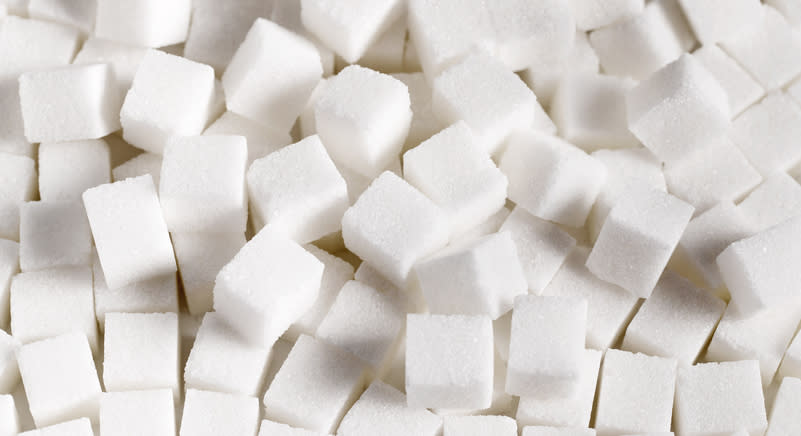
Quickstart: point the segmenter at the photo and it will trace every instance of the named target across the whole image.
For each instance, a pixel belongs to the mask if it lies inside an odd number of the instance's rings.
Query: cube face
[[[762,19],[762,7],[759,1],[753,0],[738,0],[730,2],[708,2],[702,3],[685,0],[678,0],[698,40],[705,45],[711,45],[718,42],[732,39],[757,27]],[[722,19],[719,13],[718,6],[724,6],[728,9],[726,19]]]
[[[504,416],[444,416],[443,436],[478,436],[486,434],[490,434],[500,436],[513,436],[517,434],[517,424],[514,419]]]
[[[0,397],[0,418],[0,431],[4,434],[15,435],[20,431],[20,427],[18,415],[13,397],[11,394],[2,394]]]
[[[575,3],[576,15],[576,25],[578,29],[587,31],[599,28],[637,15],[642,12],[644,4],[643,0],[614,0],[610,1],[596,0],[580,0]]]
[[[586,428],[565,428],[545,426],[528,426],[523,428],[521,436],[595,436],[597,430]]]
[[[801,340],[801,336],[796,335],[796,336],[786,351],[782,360],[782,362],[778,370],[778,377],[782,378],[789,377],[801,378]]]
[[[4,18],[4,25],[0,37],[0,58],[4,59],[3,65],[0,69],[0,76],[12,78],[29,71],[39,70],[68,65],[71,61],[80,44],[81,35],[79,30],[65,25],[32,19],[11,16]]]
[[[704,45],[693,52],[693,56],[716,78],[727,94],[732,116],[736,116],[763,96],[765,92],[758,82],[732,58],[716,45]]]
[[[226,111],[204,131],[204,135],[239,135],[243,136],[247,139],[248,151],[248,168],[257,159],[261,158],[293,142],[288,132],[283,132],[269,127],[263,124],[249,119],[230,111]]]
[[[611,349],[606,352],[601,369],[597,411],[595,426],[596,430],[602,433],[617,433],[666,432],[670,431],[676,378],[677,364],[676,360],[630,353]]]
[[[177,269],[166,226],[152,178],[147,175],[89,189],[83,195],[83,200],[107,285],[113,289],[166,274],[174,273]],[[129,256],[129,253],[137,253],[137,256]],[[115,208],[108,208],[113,204]]]
[[[90,266],[92,262],[92,238],[85,212],[81,203],[77,201],[63,202],[31,202],[23,204],[20,208],[20,266],[23,271],[32,271],[58,267],[79,266]]]
[[[222,81],[228,109],[254,120],[260,120],[279,131],[288,131],[297,117],[302,111],[308,99],[321,77],[322,69],[319,53],[313,45],[301,37],[268,20],[258,18],[253,23],[244,40],[235,53],[222,77]],[[265,77],[270,77],[269,86],[265,86]]]
[[[346,182],[342,177],[317,136],[311,136],[255,161],[247,172],[248,192],[253,210],[262,224],[285,231],[292,239],[302,243],[311,242],[340,229],[342,216],[349,205]]]
[[[20,435],[27,436],[93,436],[92,422],[87,418],[85,417],[44,427],[40,426],[38,429],[20,433]]]
[[[247,146],[245,138],[241,136],[222,136],[211,136],[176,137],[169,140],[164,152],[159,188],[159,198],[169,231],[194,232],[245,232],[247,215],[245,184],[245,168],[247,157]]]
[[[743,199],[737,207],[745,218],[752,223],[754,232],[761,232],[784,222],[801,212],[801,187],[795,179],[785,172],[776,172],[769,176]]]
[[[380,434],[390,436],[414,435],[427,436],[438,435],[442,425],[442,419],[426,409],[407,406],[407,400],[406,395],[394,388],[380,381],[374,381],[350,409],[343,419],[337,430],[339,434],[354,436],[367,436],[373,434]]]
[[[791,97],[782,92],[774,92],[765,97],[762,101],[750,107],[733,121],[731,136],[732,140],[742,151],[760,172],[766,177],[777,171],[785,171],[801,161],[801,154],[792,145],[792,139],[801,133],[798,124],[801,120],[801,109]]]
[[[133,4],[121,5],[112,0],[98,0],[94,33],[99,37],[136,46],[153,47],[162,47],[186,41],[191,15],[191,0],[180,0],[165,7],[157,1],[149,0]]]
[[[251,436],[257,433],[259,422],[259,403],[257,398],[244,396],[191,389],[187,389],[180,431],[181,436],[195,435],[200,436],[212,436],[220,430],[232,436]]]
[[[801,415],[801,383],[800,379],[789,377],[783,379],[780,384],[779,388],[770,413],[770,423],[766,435],[771,436],[790,433],[797,424],[798,420]]]
[[[365,369],[357,358],[340,348],[301,334],[264,396],[265,415],[268,419],[322,433],[330,433],[334,431],[343,416],[357,398],[363,386],[365,377]]]
[[[10,79],[0,80],[0,104],[8,108],[16,108],[6,112],[2,121],[0,121],[0,152],[16,154],[24,156],[33,157],[35,154],[34,146],[24,137],[24,125],[20,108],[19,91],[19,85],[17,80]]]
[[[154,185],[158,187],[160,180],[160,176],[162,164],[162,156],[157,154],[145,152],[123,163],[112,169],[112,173],[113,181],[120,181],[129,178],[141,176],[148,174],[153,178]]]
[[[8,326],[10,318],[9,306],[10,286],[12,277],[19,272],[19,244],[15,242],[6,240],[0,240],[0,325],[4,328]]]
[[[174,436],[176,425],[172,391],[168,389],[150,390],[123,392],[108,392],[101,395],[100,402],[100,431],[105,435],[122,436],[136,432],[158,436]]]
[[[295,428],[288,425],[267,420],[263,420],[261,423],[258,436],[329,436],[331,435],[306,430],[301,428]]]
[[[490,406],[493,386],[493,340],[491,320],[485,316],[445,315],[426,315],[408,314],[407,319],[406,362],[406,385],[407,401],[410,407],[431,407],[451,409],[480,409]]]
[[[19,381],[19,372],[16,358],[16,354],[21,345],[19,341],[4,331],[0,331],[0,392],[12,392]]]
[[[108,145],[104,140],[85,140],[55,143],[44,143],[39,145],[39,186],[40,196],[43,201],[62,201],[79,200],[83,192],[88,189],[102,184],[110,182],[110,153]]]
[[[20,371],[33,418],[37,427],[45,426],[84,416],[96,421],[101,390],[91,351],[83,334],[71,333],[25,345],[19,350],[18,359]]]

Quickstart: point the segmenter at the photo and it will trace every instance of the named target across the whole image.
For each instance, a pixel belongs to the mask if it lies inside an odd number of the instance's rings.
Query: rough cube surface
[[[121,392],[109,392],[102,394],[100,401],[100,431],[103,435],[116,436],[129,436],[135,434],[146,434],[154,436],[175,436],[176,422],[172,391],[168,389],[152,390]]]
[[[757,26],[762,18],[762,7],[759,0],[709,1],[678,0],[696,37],[701,43],[706,45],[735,38],[741,34],[746,33]],[[724,7],[726,12],[724,17],[720,12]]]
[[[251,436],[255,435],[259,425],[259,403],[257,398],[239,395],[189,389],[186,394],[179,436],[209,436],[223,434],[234,436]]]
[[[103,140],[84,140],[56,143],[43,143],[39,145],[38,155],[39,171],[39,189],[41,199],[45,201],[72,200],[80,199],[83,192],[90,188],[110,182],[110,152],[108,144]]]
[[[438,434],[442,425],[442,418],[421,407],[408,407],[406,395],[394,388],[380,381],[374,381],[350,409],[343,419],[337,430],[337,434],[343,436],[366,436],[379,434],[389,436],[403,436],[407,435],[434,436]]]
[[[29,271],[68,266],[90,266],[92,262],[92,238],[85,212],[81,203],[77,201],[65,202],[58,201],[52,202],[40,202],[27,202],[20,207],[20,267],[22,271]]]
[[[443,436],[477,436],[489,434],[500,436],[513,436],[517,435],[517,424],[514,419],[506,416],[445,416],[443,422]]]
[[[747,72],[732,58],[716,45],[712,44],[703,46],[694,51],[693,55],[718,81],[727,94],[732,116],[737,115],[764,95],[764,90],[754,78]]]
[[[40,426],[38,429],[20,433],[19,434],[23,436],[93,436],[92,424],[89,418],[82,418],[43,427]]]

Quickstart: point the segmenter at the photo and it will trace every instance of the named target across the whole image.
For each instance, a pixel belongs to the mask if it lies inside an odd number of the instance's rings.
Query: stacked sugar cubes
[[[207,0],[139,1],[0,0],[0,435],[309,436],[792,435],[801,429],[801,248],[801,33],[801,7],[792,0]]]

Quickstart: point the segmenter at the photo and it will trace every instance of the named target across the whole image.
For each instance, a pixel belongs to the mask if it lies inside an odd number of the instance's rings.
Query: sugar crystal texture
[[[203,133],[205,135],[238,135],[243,136],[247,139],[248,155],[248,168],[252,162],[269,154],[293,142],[288,132],[284,132],[278,131],[263,124],[249,119],[230,111],[226,111],[210,125],[206,129]]]
[[[801,336],[796,335],[785,353],[778,371],[778,377],[782,378],[785,377],[790,377],[801,378]]]
[[[645,1],[641,0],[573,0],[576,17],[576,26],[582,30],[591,30],[610,25],[637,15],[642,13]]]
[[[39,177],[39,190],[41,199],[47,201],[79,200],[85,190],[111,181],[111,173],[110,150],[107,142],[101,139],[86,140],[63,142],[48,142],[40,144],[38,149]]]
[[[192,0],[175,0],[166,5],[157,0],[146,0],[130,3],[118,0],[97,0],[97,8],[94,34],[99,37],[135,46],[154,47],[162,47],[180,43],[186,41],[191,15]]]
[[[183,410],[179,436],[210,436],[224,434],[231,436],[255,436],[259,425],[259,403],[257,398],[239,395],[191,389],[187,389]]]
[[[678,0],[697,39],[704,45],[711,44],[735,38],[742,34],[747,33],[758,26],[762,18],[763,11],[759,0],[716,0],[708,1]],[[721,15],[721,9],[725,9],[726,13]]]
[[[103,435],[114,436],[131,436],[136,434],[158,436],[175,436],[176,420],[172,392],[168,389],[132,391],[124,392],[108,392],[101,395],[99,413],[100,431]]]
[[[258,436],[333,436],[326,433],[315,432],[300,428],[292,427],[288,425],[264,419],[261,423]]]
[[[406,395],[394,388],[380,381],[374,381],[350,409],[343,419],[337,430],[338,436],[368,436],[372,435],[401,436],[409,435],[426,436],[435,436],[439,433],[442,426],[442,418],[421,407],[413,407],[407,406]]]
[[[22,271],[30,271],[69,266],[90,266],[92,262],[92,236],[83,206],[78,200],[73,201],[27,202],[20,207],[20,267]]]
[[[755,79],[732,58],[716,44],[702,46],[691,54],[716,78],[727,94],[732,116],[735,116],[764,96],[765,91]]]
[[[764,179],[762,183],[754,189],[741,201],[737,207],[742,213],[754,226],[754,232],[766,230],[783,222],[801,213],[801,185],[792,177],[788,174],[783,172],[775,172]]]
[[[443,436],[478,436],[490,434],[497,436],[517,436],[517,424],[514,419],[506,416],[445,416],[443,424]]]
[[[786,377],[781,382],[769,416],[769,424],[765,436],[773,436],[790,435],[797,430],[798,422],[801,421],[801,379],[790,377]]]
[[[92,422],[88,418],[85,417],[47,426],[41,426],[37,429],[19,433],[20,435],[27,436],[93,436]]]
[[[0,78],[9,78],[16,80],[17,76],[25,72],[46,69],[66,65],[70,63],[80,44],[80,30],[60,24],[34,19],[27,19],[16,16],[10,16],[3,19],[3,25],[0,29],[0,58],[4,60],[0,68]]]

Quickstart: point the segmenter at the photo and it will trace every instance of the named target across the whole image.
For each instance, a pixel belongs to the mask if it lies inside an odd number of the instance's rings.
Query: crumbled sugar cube
[[[15,240],[19,240],[19,207],[21,203],[35,199],[37,190],[37,174],[34,160],[26,156],[20,156],[8,153],[0,152],[0,237]]]
[[[630,18],[638,15],[642,13],[645,1],[641,0],[573,0],[576,17],[576,27],[581,30],[587,31],[610,25]]]
[[[85,417],[44,427],[41,426],[37,429],[19,433],[19,435],[26,436],[94,436],[92,424],[88,418]]]
[[[15,76],[14,78],[0,78],[0,103],[5,109],[0,116],[0,152],[16,154],[33,157],[35,152],[35,147],[25,138],[24,131],[24,125],[20,108],[19,91],[19,83]]]
[[[490,318],[486,316],[407,314],[406,366],[405,388],[407,396],[407,402],[410,407],[432,407],[450,409],[479,409],[489,407],[492,399],[493,385],[494,354],[492,324]]]
[[[355,403],[344,417],[337,430],[337,434],[341,436],[367,436],[372,435],[401,436],[409,435],[428,436],[434,436],[440,434],[443,419],[424,408],[407,406],[406,395],[394,388],[380,381],[374,381]]]
[[[601,361],[602,351],[587,349],[582,352],[581,371],[578,388],[575,395],[566,397],[557,397],[525,396],[520,397],[515,417],[519,425],[546,425],[564,427],[588,427],[593,406]]]
[[[37,428],[80,417],[89,417],[93,422],[97,421],[101,389],[91,351],[85,335],[78,333],[69,333],[22,346],[17,355],[20,372],[31,413]]]
[[[525,276],[511,232],[501,232],[488,235],[466,243],[453,245],[418,263],[414,268],[415,275],[430,312],[444,314],[488,315],[491,319],[496,319],[513,308],[515,296],[526,294],[528,287]]]
[[[420,192],[391,172],[383,172],[344,214],[342,221],[342,234],[347,248],[377,270],[397,286],[405,288],[409,273],[417,261],[443,247],[448,241],[449,230],[446,216],[442,210]],[[405,223],[401,227],[395,223]]]
[[[491,155],[500,150],[501,145],[515,129],[531,128],[547,133],[555,133],[556,129],[553,123],[538,103],[537,98],[521,79],[497,60],[483,54],[476,54],[468,57],[444,71],[432,81],[432,109],[439,119],[446,124],[451,124],[461,120],[465,121],[476,136],[478,145]]]
[[[521,436],[596,436],[596,430],[588,428],[539,426],[527,426],[522,428]]]
[[[438,132],[444,127],[434,113],[432,105],[432,90],[424,74],[420,72],[414,73],[396,73],[391,76],[404,83],[407,87],[410,97],[410,106],[413,113],[408,134],[403,149],[405,151],[415,147]]]
[[[361,393],[366,378],[366,369],[356,357],[343,349],[306,335],[301,335],[295,344],[264,395],[265,418],[322,433],[333,433],[342,418]]]
[[[98,350],[98,335],[94,315],[92,272],[89,267],[70,267],[27,272],[16,275],[12,281],[10,295],[11,323],[11,331],[16,339],[23,343],[27,343],[75,331],[85,334],[93,350]]]
[[[155,187],[150,176],[146,175],[88,189],[82,196],[105,279],[110,290],[171,273],[177,270],[172,247]]]
[[[650,189],[632,189],[621,195],[618,201],[608,214],[586,263],[588,269],[599,278],[622,287],[634,295],[644,298],[649,296],[679,241],[693,213],[693,207],[677,198],[658,190]]]
[[[0,330],[0,393],[7,393],[12,392],[19,380],[19,372],[16,358],[16,354],[21,345],[18,340],[2,330]]]
[[[790,377],[801,378],[801,336],[797,335],[790,344],[785,353],[778,370],[778,378]]]
[[[390,363],[398,347],[404,323],[405,311],[399,296],[379,291],[357,281],[348,281],[341,289],[326,315],[319,324],[315,336],[319,339],[343,348],[364,361],[379,373],[383,373]]]
[[[124,392],[109,392],[102,394],[100,399],[99,426],[101,434],[111,436],[125,436],[135,434],[158,436],[175,436],[176,423],[173,396],[169,389],[132,391]]]
[[[9,394],[0,394],[0,435],[5,436],[16,436],[21,429],[20,427],[18,415],[13,396]]]
[[[670,430],[677,373],[677,360],[609,349],[605,355],[601,369],[596,410],[595,427],[600,434],[620,434],[644,432],[666,432]]]
[[[368,48],[358,61],[358,64],[371,69],[387,72],[398,72],[403,71],[403,56],[405,48],[407,29],[407,23],[405,17],[401,17],[393,22]]]
[[[366,176],[374,176],[389,165],[402,148],[408,134],[412,117],[411,104],[408,89],[404,83],[388,75],[354,65],[345,68],[337,75],[328,80],[316,103],[315,110],[316,129],[332,158],[338,163]]]
[[[579,148],[557,137],[545,135],[535,131],[528,130],[515,133],[510,139],[500,162],[500,169],[509,179],[508,198],[533,215],[571,227],[582,227],[607,176],[604,166]]]
[[[594,72],[569,74],[561,80],[555,92],[550,108],[550,114],[562,137],[585,150],[591,151],[601,148],[623,148],[638,146],[639,142],[628,129],[626,106],[626,94],[633,85],[633,81],[610,76],[604,76]]]
[[[211,312],[204,316],[187,361],[183,374],[185,386],[189,389],[197,389],[253,396],[260,395],[270,353],[269,350],[250,344],[230,327],[218,314]]]
[[[279,131],[288,131],[305,106],[306,102],[322,75],[322,67],[318,50],[306,39],[266,19],[257,18],[253,23],[243,41],[234,54],[222,77],[228,110],[264,123]]]
[[[122,104],[112,72],[107,64],[93,64],[71,66],[48,70],[29,72],[22,74],[19,79],[20,104],[23,119],[25,136],[31,142],[53,142],[100,138],[121,128],[118,113]]]
[[[726,41],[748,32],[757,27],[761,21],[763,12],[761,2],[757,0],[741,0],[705,1],[701,2],[690,0],[678,0],[687,19],[697,39],[703,44],[712,44],[722,41]],[[725,9],[725,14],[720,13]]]
[[[143,57],[121,108],[120,119],[123,130],[123,138],[131,144],[146,151],[161,154],[169,138],[173,136],[199,135],[205,127],[214,99],[215,87],[214,72],[211,67],[157,50],[148,50]]]
[[[280,423],[268,420],[263,420],[261,423],[258,436],[333,436],[329,434],[310,431],[300,428],[296,428]]]
[[[10,318],[9,304],[10,286],[12,277],[20,271],[19,264],[19,243],[4,239],[0,239],[0,329],[4,329],[8,327]]]
[[[739,314],[736,307],[729,306],[715,331],[706,353],[706,361],[717,361],[758,360],[762,383],[767,387],[776,373],[786,349],[790,344],[801,317],[801,305],[797,301],[772,308],[768,308],[746,318]]]
[[[480,147],[470,129],[464,122],[458,122],[433,136],[403,155],[403,170],[405,179],[440,206],[449,216],[453,233],[458,234],[478,225],[499,210],[505,204],[508,181],[505,176],[492,161],[489,155]]]
[[[311,307],[319,292],[324,265],[302,247],[282,234],[265,229],[252,238],[216,276],[214,291],[214,308],[232,327],[254,343],[268,348],[296,321]]]
[[[20,267],[23,272],[70,266],[92,266],[92,237],[83,205],[77,201],[64,202],[60,201],[40,202],[26,202],[20,206],[20,234],[19,257]]]
[[[801,237],[801,217],[794,217],[782,223],[742,240],[732,243],[717,257],[717,263],[722,277],[730,292],[733,306],[743,315],[748,315],[770,306],[779,306],[797,299],[798,291],[796,284],[801,278],[797,269],[785,267],[789,262],[793,262],[801,256],[801,247],[794,243],[796,238]],[[766,259],[776,260],[771,262]]]
[[[111,182],[111,174],[110,151],[108,144],[102,139],[86,140],[40,144],[38,149],[39,177],[39,190],[41,199],[46,201],[57,200],[79,200],[84,191],[90,188]]]
[[[756,361],[739,361],[735,362],[699,364],[691,367],[679,367],[676,385],[675,412],[675,424],[674,429],[678,435],[701,436],[732,433],[744,428],[750,436],[763,434],[767,425],[766,414],[758,365]]]
[[[752,235],[756,230],[754,225],[743,210],[729,201],[724,201],[692,219],[687,226],[678,246],[680,252],[686,256],[694,267],[700,272],[707,284],[713,288],[719,287],[722,280],[716,261],[719,254],[732,243]]]
[[[213,291],[215,278],[224,265],[228,263],[245,244],[246,240],[244,233],[195,233],[173,232],[171,237],[180,273],[189,312],[195,314],[211,311],[213,307]]]
[[[107,63],[113,72],[113,76],[121,95],[121,102],[131,85],[135,74],[147,50],[143,47],[133,46],[127,44],[94,37],[90,36],[84,43],[74,59],[72,64],[81,65],[103,63]]]
[[[777,11],[771,7],[765,5],[759,21],[755,27],[747,31],[740,32],[721,43],[722,48],[750,73],[766,90],[771,91],[787,84],[801,72],[801,40],[785,18]]]
[[[157,0],[146,0],[129,3],[118,0],[97,0],[96,18],[94,33],[97,37],[120,42],[135,46],[152,47],[164,47],[186,41],[191,15],[192,0],[176,0],[166,5]]]
[[[702,212],[722,201],[735,201],[742,197],[762,181],[762,177],[741,151],[732,142],[729,138],[724,136],[718,139],[711,145],[678,162],[666,164],[664,168],[664,177],[670,193],[684,200],[695,207],[697,212]]]
[[[630,90],[627,97],[627,102],[629,129],[638,139],[662,161],[670,163],[681,160],[712,143],[727,132],[731,124],[728,97],[716,78],[693,57],[686,54],[662,68]]]
[[[663,191],[667,190],[661,164],[649,150],[643,147],[632,149],[610,150],[600,150],[593,152],[592,156],[607,168],[607,181],[599,192],[592,210],[588,218],[587,226],[590,239],[595,241],[607,216],[622,194],[635,186],[648,187]]]
[[[243,136],[247,139],[248,155],[247,166],[249,167],[252,162],[269,154],[293,142],[288,132],[280,132],[258,122],[250,120],[233,112],[226,111],[203,132],[204,135],[238,135]]]
[[[329,156],[319,137],[315,135],[283,148],[255,161],[247,171],[248,194],[250,198],[250,206],[256,222],[284,232],[291,238],[300,243],[308,243],[340,230],[342,216],[349,205],[346,183]]]
[[[259,424],[259,403],[257,398],[239,395],[189,389],[186,393],[179,435],[184,436],[212,436],[222,434],[233,436],[252,436],[256,434]]]
[[[90,33],[94,29],[96,1],[91,1],[74,3],[67,0],[28,0],[28,15],[33,18],[60,23],[80,29],[85,34]]]
[[[765,436],[773,436],[790,435],[797,430],[798,424],[801,420],[801,379],[790,377],[786,377],[781,382],[769,416],[769,424]]]
[[[676,358],[680,363],[690,366],[695,362],[704,347],[708,343],[717,324],[723,315],[726,305],[724,301],[695,286],[687,280],[675,273],[666,271],[657,284],[651,296],[645,301],[629,324],[622,345],[623,349],[651,355]]]
[[[483,435],[508,436],[517,436],[517,424],[514,419],[506,416],[445,416],[443,422],[443,436],[479,436]]]
[[[324,264],[324,268],[318,296],[313,304],[288,330],[284,335],[295,341],[300,334],[314,335],[321,322],[328,312],[345,283],[354,278],[354,268],[346,261],[312,245],[307,245],[303,247]],[[380,291],[391,291],[382,287],[376,287]],[[372,283],[361,281],[367,285],[375,287]],[[365,267],[364,262],[360,268]]]
[[[104,355],[103,366],[103,379],[106,390],[111,392],[122,391],[171,388],[175,398],[180,398],[179,383],[179,341],[178,316],[174,313],[108,313],[105,318]]]
[[[591,249],[585,247],[576,247],[567,257],[562,266],[544,290],[543,295],[568,297],[587,300],[586,347],[602,350],[609,348],[616,344],[636,310],[638,298],[617,285],[601,280],[588,270],[585,265]]]
[[[769,94],[760,102],[748,108],[732,122],[731,139],[760,172],[765,176],[777,171],[786,171],[801,161],[801,152],[795,146],[795,140],[801,133],[801,108],[790,96],[782,92],[774,92]]]
[[[159,186],[162,163],[162,155],[146,152],[138,155],[117,166],[112,169],[112,173],[113,181],[117,182],[129,178],[142,176],[147,174],[151,175],[155,186]]]
[[[741,67],[738,63],[715,44],[701,46],[691,54],[716,78],[727,94],[732,116],[736,116],[763,96],[765,91],[754,78]]]
[[[52,22],[10,16],[3,19],[3,24],[0,28],[0,59],[4,60],[0,68],[0,78],[11,78],[16,79],[18,75],[29,71],[40,70],[66,65],[71,62],[80,44],[81,35],[78,29]]]
[[[753,223],[755,231],[762,231],[779,224],[801,213],[801,185],[789,175],[783,172],[776,172],[767,177],[764,181],[746,196],[737,207],[747,219]]]
[[[511,323],[511,332],[506,384],[506,393],[522,396],[559,397],[575,395],[578,388],[581,371],[586,328],[587,308],[587,300],[568,297],[519,296],[515,300]]]

